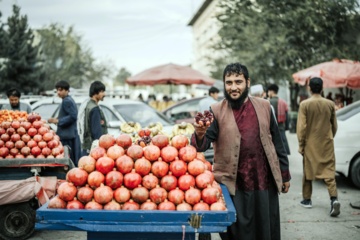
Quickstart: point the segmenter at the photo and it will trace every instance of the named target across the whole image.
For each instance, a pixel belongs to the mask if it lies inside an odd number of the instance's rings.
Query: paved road
[[[327,192],[326,185],[319,181],[313,183],[313,194],[312,199],[313,205],[313,209],[305,209],[298,204],[302,198],[301,193],[302,165],[302,161],[301,157],[297,152],[297,143],[296,134],[291,134],[287,133],[290,147],[292,153],[289,157],[292,177],[290,192],[280,196],[282,240],[317,240],[321,239],[326,240],[360,240],[360,210],[354,209],[350,207],[350,202],[360,201],[360,190],[353,187],[342,177],[338,175],[337,180],[339,199],[341,203],[341,213],[339,217],[333,218],[329,216],[330,206],[330,200]],[[44,231],[40,232],[36,232],[30,240],[46,240],[50,239],[65,240],[75,239],[79,240],[86,239],[86,233],[82,232],[62,231]],[[212,240],[220,240],[218,234],[212,234]]]

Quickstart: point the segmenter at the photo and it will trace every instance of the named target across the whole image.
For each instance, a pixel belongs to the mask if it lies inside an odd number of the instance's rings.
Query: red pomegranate
[[[105,204],[109,202],[113,199],[113,192],[111,188],[102,184],[101,183],[100,187],[96,188],[94,191],[94,199],[97,203],[101,204]]]
[[[123,186],[120,186],[122,187],[116,189],[114,192],[114,196],[113,196],[115,200],[119,203],[124,203],[128,201],[129,201],[129,200],[131,196],[131,194],[129,190]]]
[[[113,169],[113,170],[106,174],[105,179],[105,184],[114,190],[118,188],[122,185],[123,179],[123,174],[120,172],[116,170],[116,168]]]
[[[124,148],[125,149],[126,149],[132,145],[132,141],[131,137],[127,134],[123,134],[119,135],[116,139],[116,141],[117,145],[118,145]]]
[[[149,145],[145,147],[144,146],[143,152],[144,150],[144,157],[147,159],[151,161],[157,161],[160,156],[160,148],[157,146],[153,145]]]
[[[153,145],[154,145],[160,148],[161,149],[165,147],[169,144],[169,138],[165,135],[159,134],[155,136],[153,136],[151,141]]]
[[[190,162],[194,160],[196,156],[197,152],[195,148],[195,147],[189,145],[184,147],[179,150],[179,159],[184,160],[186,162]]]
[[[207,187],[207,186],[212,184],[213,180],[213,176],[207,173],[204,173],[197,175],[195,179],[196,185],[199,189],[203,189]]]
[[[219,201],[217,202],[216,202],[212,204],[211,203],[210,210],[213,211],[226,211],[227,209],[224,203],[225,202]]]
[[[127,155],[133,159],[135,160],[141,158],[143,155],[143,148],[141,146],[137,145],[134,145],[130,146],[127,150]]]
[[[158,204],[164,201],[167,197],[167,191],[163,188],[159,186],[156,186],[156,187],[150,190],[149,195],[150,199],[155,203]]]
[[[57,192],[59,196],[62,200],[67,201],[67,202],[73,200],[77,193],[77,189],[74,185],[73,183],[68,182],[65,182],[61,183],[57,190]]]
[[[114,160],[115,160],[120,157],[124,155],[125,152],[123,148],[117,145],[116,145],[109,147],[107,150],[106,155],[110,158]]]
[[[84,207],[83,203],[82,203],[75,197],[74,199],[68,202],[66,208],[69,209],[84,209]]]
[[[185,191],[189,189],[191,188],[189,187],[195,187],[195,178],[191,175],[187,173],[186,174],[179,177],[178,181],[178,185],[181,190]]]
[[[163,160],[163,161],[167,162],[171,162],[175,160],[176,158],[177,160],[178,155],[178,151],[175,147],[171,146],[167,146],[161,149],[161,157]]]
[[[30,128],[29,128],[27,132],[29,136],[33,137],[34,136],[37,134],[37,129],[33,127],[32,127]]]
[[[137,186],[141,184],[142,179],[141,175],[135,172],[135,170],[134,168],[131,172],[124,175],[124,179],[123,183],[127,188],[132,189],[136,188]]]
[[[161,158],[160,157],[157,161],[153,162],[151,169],[151,171],[156,177],[161,178],[167,174],[169,169],[169,165],[165,162],[161,160]]]
[[[25,134],[26,134],[26,129],[24,127],[20,127],[17,129],[17,133],[21,136]]]
[[[205,165],[202,161],[195,159],[194,160],[188,163],[188,169],[187,169],[190,174],[194,176],[196,176],[204,172],[205,170]]]
[[[21,140],[25,142],[26,143],[28,143],[31,139],[31,137],[27,134],[25,134],[21,136]]]
[[[147,201],[141,204],[140,209],[143,210],[157,210],[157,204],[156,204],[149,199]]]
[[[129,201],[124,203],[122,207],[122,210],[138,210],[140,209],[140,205],[132,200],[131,198]]]
[[[111,135],[109,134],[106,134],[102,135],[99,139],[99,147],[101,147],[105,149],[107,149],[114,145],[116,141],[115,142],[115,138]]]
[[[151,173],[148,173],[150,174],[144,176],[142,180],[142,186],[143,186],[150,190],[151,189],[155,188],[158,184],[159,183],[159,179]]]
[[[55,135],[51,132],[47,132],[42,136],[44,137],[42,137],[44,141],[48,142],[52,140],[53,140],[54,136]]]
[[[94,189],[100,186],[105,181],[105,177],[102,173],[97,171],[93,171],[88,175],[88,179],[87,181],[90,187]]]
[[[178,188],[172,190],[168,193],[168,197],[169,201],[173,202],[176,206],[177,205],[183,202],[185,198],[185,193],[181,190]]]
[[[105,175],[111,171],[112,171],[115,165],[115,164],[114,160],[108,157],[105,156],[98,159],[97,160],[95,166],[97,171],[98,171],[104,174]]]
[[[212,185],[209,185],[201,191],[201,197],[204,202],[210,205],[216,202],[220,199],[221,195],[220,191],[216,188],[211,186]]]
[[[18,129],[20,126],[20,122],[17,120],[13,120],[11,123],[11,127],[15,129]]]
[[[106,152],[107,151],[103,148],[99,146],[98,146],[94,148],[90,151],[90,156],[94,158],[96,160],[104,156]]]
[[[176,188],[177,186],[177,178],[175,176],[174,177],[170,171],[169,174],[161,178],[160,185],[163,188],[167,191],[170,191]]]
[[[21,154],[25,155],[23,156],[28,156],[30,153],[31,149],[29,147],[25,146],[20,150]]]
[[[188,138],[184,135],[178,135],[174,136],[171,140],[171,145],[178,149],[178,150],[186,146],[189,142]]]
[[[67,204],[66,202],[57,196],[56,196],[51,199],[50,200],[48,206],[48,208],[57,209],[65,209]]]
[[[87,185],[86,186],[79,188],[77,192],[77,199],[83,203],[85,204],[89,202],[93,199],[94,190]]]
[[[14,144],[15,142],[20,140],[21,138],[21,136],[19,134],[15,133],[13,134],[12,134],[10,138],[12,142],[13,140]]]
[[[134,188],[131,192],[131,198],[136,202],[141,204],[142,203],[146,201],[149,197],[149,190],[144,187],[140,185],[138,187]]]
[[[116,166],[117,170],[123,174],[129,173],[134,167],[134,162],[132,158],[126,155],[124,155],[120,157],[116,160]]]
[[[210,206],[206,203],[202,201],[198,202],[200,203],[196,203],[193,207],[193,210],[196,211],[208,211],[210,210]]]
[[[169,168],[172,173],[175,177],[179,177],[185,174],[186,174],[187,170],[187,163],[182,160],[180,160],[176,159],[175,161],[171,162]]]
[[[121,210],[121,205],[114,200],[110,201],[109,203],[105,204],[103,209],[106,210]]]
[[[101,210],[103,209],[103,205],[100,204],[93,200],[91,201],[87,203],[86,202],[85,209],[90,210]]]
[[[78,167],[83,169],[87,172],[90,173],[94,171],[95,169],[96,160],[90,156],[84,156],[80,158],[78,162]]]
[[[186,191],[185,192],[185,201],[191,205],[193,205],[199,202],[200,202],[201,198],[201,191],[198,189],[191,187],[189,187],[191,188]]]
[[[70,170],[69,170],[66,175],[66,180],[73,183],[75,187],[76,186],[83,186],[87,183],[88,175],[88,174],[84,169],[80,168],[74,168]]]
[[[152,166],[150,161],[143,157],[141,158],[136,160],[134,165],[135,171],[136,172],[140,174],[142,176],[148,175],[149,174],[151,170],[151,166]]]
[[[162,201],[158,206],[158,210],[167,210],[172,211],[176,210],[176,208],[175,204],[170,201],[169,202],[166,198],[163,203]]]
[[[185,202],[182,202],[184,203],[179,203],[181,204],[177,205],[176,210],[179,211],[190,211],[192,210],[192,206],[189,204]]]

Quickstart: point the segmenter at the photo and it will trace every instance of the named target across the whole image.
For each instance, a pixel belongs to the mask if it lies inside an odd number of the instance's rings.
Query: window
[[[43,119],[47,120],[52,117],[54,116],[55,111],[57,111],[59,106],[59,103],[48,103],[50,104],[45,104],[41,105],[34,109],[33,110],[34,112],[39,114]]]
[[[107,122],[112,121],[119,121],[119,120],[116,116],[111,110],[104,106],[100,106],[100,107],[103,112],[105,116],[105,118]]]

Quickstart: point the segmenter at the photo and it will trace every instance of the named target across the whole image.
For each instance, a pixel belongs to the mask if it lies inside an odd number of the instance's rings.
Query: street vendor
[[[4,104],[1,109],[15,110],[22,111],[26,111],[27,113],[31,113],[32,111],[32,110],[29,104],[22,102],[20,102],[20,100],[21,94],[19,90],[15,88],[11,88],[6,93],[9,100],[9,104]]]
[[[290,175],[288,159],[274,115],[269,101],[247,95],[251,84],[247,67],[239,63],[233,63],[226,66],[223,73],[223,78],[225,90],[225,99],[210,106],[214,117],[212,121],[204,123],[200,121],[194,123],[195,131],[191,138],[191,145],[195,146],[198,151],[202,152],[209,148],[212,142],[214,149],[214,161],[213,170],[216,181],[226,185],[231,195],[237,214],[236,222],[229,227],[226,233],[220,233],[221,239],[240,239],[244,240],[261,239],[281,239],[280,224],[279,193],[287,193],[290,186]]]

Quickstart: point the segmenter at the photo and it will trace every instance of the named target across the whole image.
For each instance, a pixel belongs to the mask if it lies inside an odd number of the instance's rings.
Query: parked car
[[[360,121],[360,101],[357,101],[341,109],[336,111],[337,121],[338,125],[338,129],[336,135],[334,139],[335,145],[336,171],[349,178],[356,187],[360,188],[360,129],[359,125]]]
[[[160,122],[163,126],[165,132],[170,134],[174,123],[168,119],[161,113],[150,107],[146,104],[142,102],[126,99],[117,99],[105,97],[104,101],[100,101],[99,105],[104,113],[108,126],[108,132],[117,137],[120,133],[120,124],[124,122],[138,122],[142,127],[146,127],[151,123]],[[39,114],[42,118],[46,120],[53,117],[57,117],[59,113],[59,106],[62,100],[57,97],[51,97],[37,101],[32,106],[33,111]],[[78,107],[88,97],[73,97]]]

